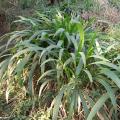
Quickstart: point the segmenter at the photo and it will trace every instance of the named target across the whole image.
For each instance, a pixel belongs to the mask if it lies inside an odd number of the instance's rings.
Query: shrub
[[[120,72],[119,59],[111,60],[105,58],[107,51],[107,47],[102,53],[103,49],[99,42],[99,35],[92,27],[92,20],[86,21],[82,20],[79,16],[70,16],[66,14],[58,12],[58,14],[52,19],[47,18],[46,16],[39,13],[37,17],[32,19],[22,17],[17,22],[26,23],[28,29],[20,31],[16,31],[9,34],[10,38],[8,41],[7,48],[9,48],[9,44],[12,42],[16,44],[10,49],[10,54],[0,53],[4,59],[0,64],[0,73],[1,83],[7,82],[6,97],[7,102],[9,93],[14,86],[18,86],[22,89],[25,88],[25,91],[29,97],[33,98],[37,95],[41,101],[41,107],[45,107],[50,109],[52,114],[52,119],[55,120],[64,118],[69,120],[73,118],[77,119],[81,119],[92,120],[93,117],[101,119],[104,118],[106,119],[110,117],[115,120],[117,116],[117,104],[116,102],[117,96],[116,92],[119,90],[120,86],[119,76]]]

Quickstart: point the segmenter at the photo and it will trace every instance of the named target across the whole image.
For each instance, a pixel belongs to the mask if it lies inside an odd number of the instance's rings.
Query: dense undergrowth
[[[63,5],[60,9],[62,11],[55,11],[55,8],[51,8],[53,13],[50,13],[49,8],[43,9],[44,15],[37,11],[34,17],[28,17],[30,18],[20,16],[20,20],[15,21],[15,24],[22,26],[22,30],[18,31],[14,31],[10,33],[6,34],[0,38],[1,41],[8,40],[7,44],[0,47],[0,116],[2,119],[19,120],[103,120],[116,120],[120,119],[120,50],[119,46],[120,46],[119,24],[115,25],[109,24],[109,22],[99,21],[91,17],[86,19],[80,14],[78,14],[79,10],[76,13],[76,7],[68,2]],[[90,1],[86,1],[82,9],[89,10],[93,8],[94,4]],[[65,9],[66,6],[71,7]]]
[[[60,119],[73,119],[79,120],[81,119],[92,120],[93,118],[98,119],[106,118],[104,119],[117,119],[119,111],[119,106],[117,102],[119,94],[120,83],[119,78],[120,72],[119,55],[117,54],[111,57],[109,55],[113,48],[112,46],[107,46],[103,47],[103,44],[101,39],[104,35],[100,34],[94,27],[94,22],[93,18],[88,21],[82,20],[80,16],[76,16],[58,12],[58,14],[52,19],[47,18],[44,14],[37,13],[37,17],[32,19],[21,17],[21,20],[15,21],[26,25],[28,29],[20,31],[16,31],[6,35],[1,38],[2,39],[9,38],[6,46],[6,50],[1,53],[0,73],[1,83],[1,88],[5,90],[5,94],[7,103],[9,104],[10,98],[15,91],[19,91],[22,95],[20,105],[14,108],[13,112],[10,117],[17,119],[26,119],[25,116],[29,116],[31,118],[38,114],[38,119],[43,119],[42,116],[46,119],[51,119],[55,120]],[[46,112],[48,111],[46,118],[44,113],[42,115],[42,111]],[[12,48],[9,47],[12,42]],[[37,111],[38,113],[34,112]]]

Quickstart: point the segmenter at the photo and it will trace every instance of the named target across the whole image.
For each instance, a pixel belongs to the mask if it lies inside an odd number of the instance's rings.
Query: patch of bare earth
[[[10,28],[9,23],[7,23],[6,18],[6,16],[4,12],[0,11],[0,36],[8,32],[9,32]]]

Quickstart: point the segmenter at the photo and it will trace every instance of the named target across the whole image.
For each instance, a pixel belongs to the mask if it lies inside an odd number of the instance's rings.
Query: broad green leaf
[[[84,45],[84,29],[82,24],[80,23],[78,24],[78,28],[80,35],[80,41],[78,51],[80,52],[82,49]]]
[[[8,68],[9,60],[11,59],[8,59],[4,60],[4,61],[0,63],[0,81],[3,77],[5,71],[6,72]]]
[[[53,112],[52,120],[57,120],[60,106],[61,105],[61,101],[64,93],[66,90],[66,86],[63,86],[57,96],[56,96],[54,105]]]
[[[75,99],[76,95],[75,97],[76,93],[74,91],[73,94],[69,97],[71,97],[69,110],[68,115],[68,120],[71,120],[73,115],[74,115],[74,109],[75,103]]]
[[[41,87],[40,85],[39,94],[39,99],[41,96],[42,91],[49,81],[44,81],[46,82],[42,83]]]
[[[14,55],[12,57],[10,61],[11,61],[15,58],[21,56],[19,55],[26,54],[28,52],[34,51],[37,52],[39,50],[44,50],[42,48],[38,47],[29,47],[31,48],[27,48],[22,50],[18,52]]]
[[[46,54],[44,54],[41,59],[42,60],[40,60],[42,64],[45,60],[46,62],[47,57]],[[45,71],[45,65],[44,63],[41,67],[41,73],[42,75]]]
[[[83,65],[83,60],[80,58],[79,62],[76,68],[75,74],[78,76],[80,73],[82,69]]]
[[[84,71],[87,75],[91,83],[93,82],[92,75],[89,70],[85,69],[87,70],[84,70]]]
[[[73,59],[71,57],[67,59],[64,63],[63,68],[66,69],[64,68],[68,65],[71,65],[69,64],[73,62]]]
[[[96,40],[97,53],[100,55],[103,53],[102,49],[98,41]]]
[[[65,32],[66,38],[67,36],[68,43],[67,47],[69,47],[71,43],[71,37],[69,33],[67,32]]]
[[[82,93],[81,94],[81,90],[79,93],[82,104],[85,114],[85,117],[87,117],[89,113],[89,110],[85,99]]]
[[[21,74],[21,73],[24,68],[24,67],[30,59],[31,54],[30,56],[30,54],[26,56],[21,60],[20,61],[17,65],[15,71],[16,72],[20,74]]]
[[[41,34],[41,39],[43,40],[44,39],[48,39],[49,37],[48,33],[45,31],[44,30]]]
[[[104,61],[99,61],[91,63],[92,64],[100,65],[104,65],[111,68],[116,70],[120,72],[120,68],[116,65],[112,63]],[[90,65],[91,64],[89,64],[89,65]]]
[[[40,56],[40,60],[44,54],[47,54],[51,52],[52,50],[53,49],[60,48],[56,45],[51,45],[49,46],[42,51]]]
[[[32,25],[35,26],[37,25],[35,21],[31,19],[23,17],[24,16],[19,16],[20,20],[13,21],[15,22],[19,22]]]
[[[74,36],[70,36],[71,42],[73,43],[75,51],[78,51],[79,44],[78,43]]]
[[[63,42],[64,41],[60,40],[57,42],[56,48],[60,48],[62,46]]]
[[[108,62],[110,61],[102,56],[98,55],[93,55],[89,57],[93,57],[104,61]]]
[[[43,78],[47,76],[49,76],[55,73],[56,71],[56,69],[53,69],[49,70],[45,72],[41,75],[37,81],[37,83]]]
[[[31,96],[34,95],[33,86],[33,78],[35,69],[37,65],[37,62],[33,63],[30,70],[29,74],[28,78],[29,76],[28,83],[28,89],[29,93]]]
[[[120,78],[116,75],[114,71],[110,71],[112,70],[106,68],[102,68],[101,73],[105,75],[112,80],[113,80],[113,81],[120,89]]]
[[[31,48],[32,47],[36,48],[40,48],[38,45],[30,43],[30,40],[26,40],[21,42],[17,45],[18,47],[23,46],[27,48]],[[41,50],[43,50],[45,49],[41,47]]]
[[[62,60],[62,56],[64,55],[64,49],[60,49],[59,56],[59,60]]]
[[[44,16],[46,15],[39,13],[41,12],[36,11],[37,14],[39,18],[41,18],[43,20],[47,23],[51,22],[50,21],[47,17],[48,16]]]
[[[90,35],[91,41],[90,39],[90,44],[87,51],[87,58],[93,54],[95,41],[96,39],[96,33],[93,33],[91,37]]]
[[[116,110],[116,106],[117,107],[115,94],[113,90],[109,84],[104,80],[101,78],[102,79],[98,79],[99,83],[103,85],[107,91],[108,94],[111,99],[113,105]]]
[[[106,101],[109,97],[109,95],[108,94],[104,94],[104,96],[103,94],[95,104],[91,110],[91,111],[88,116],[86,120],[93,120],[93,118],[94,118],[96,114],[105,103]]]
[[[64,28],[59,28],[54,35],[54,37],[62,34],[65,30]]]
[[[41,67],[47,63],[49,62],[53,62],[57,60],[55,59],[50,58],[41,63],[40,67]]]
[[[28,30],[21,30],[23,31],[18,31],[12,32],[10,38],[7,43],[6,45],[6,49],[13,40],[14,40],[18,41],[16,40],[21,40],[21,36],[22,37],[26,36],[32,31]],[[19,37],[20,39],[18,39]]]
[[[84,69],[86,66],[86,58],[84,53],[83,52],[79,52],[79,53],[81,56],[82,60],[84,64]]]
[[[74,64],[76,68],[76,61],[77,63],[76,59],[76,55],[74,53],[70,53],[74,63]]]
[[[29,39],[29,41],[31,41],[37,37],[39,34],[40,36],[43,31],[41,29],[40,31],[36,31]]]
[[[60,80],[63,75],[63,70],[62,65],[58,63],[56,67],[57,71],[56,69],[57,74],[56,78],[57,76],[57,79],[58,89],[60,86]]]

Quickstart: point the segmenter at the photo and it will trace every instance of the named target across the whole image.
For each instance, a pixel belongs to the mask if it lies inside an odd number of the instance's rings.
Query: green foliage
[[[104,108],[104,105],[109,106],[109,111],[113,106],[113,114],[117,115],[116,91],[120,89],[120,64],[118,58],[115,63],[104,56],[109,53],[105,52],[107,48],[103,49],[99,42],[99,34],[92,28],[92,24],[93,20],[86,21],[82,20],[79,16],[70,15],[63,13],[58,12],[54,19],[50,19],[43,14],[37,13],[37,18],[28,18],[20,17],[21,19],[14,22],[19,22],[26,25],[28,29],[20,31],[16,31],[9,34],[8,44],[7,44],[6,48],[11,54],[0,53],[4,59],[0,64],[0,71],[1,79],[0,77],[1,85],[7,80],[6,100],[8,101],[9,92],[11,91],[11,87],[17,85],[22,89],[26,88],[25,91],[27,93],[28,97],[33,98],[37,95],[44,104],[41,104],[41,107],[49,108],[52,113],[52,119],[55,120],[64,118],[68,119],[68,120],[81,115],[81,111],[83,110],[84,119],[91,120],[95,117],[101,118],[98,113],[103,117],[108,118],[108,115]],[[9,50],[9,46],[12,42],[16,44]]]
[[[32,99],[32,100],[28,98],[26,99],[19,99],[19,101],[17,105],[16,104],[14,108],[11,112],[10,120],[26,120],[24,119],[29,120],[34,120],[32,119],[37,120],[50,120],[50,112],[49,110],[45,111],[44,109],[39,108],[39,106],[38,99]]]
[[[120,11],[120,1],[118,0],[109,0],[109,2],[110,2],[112,6],[117,7]]]

